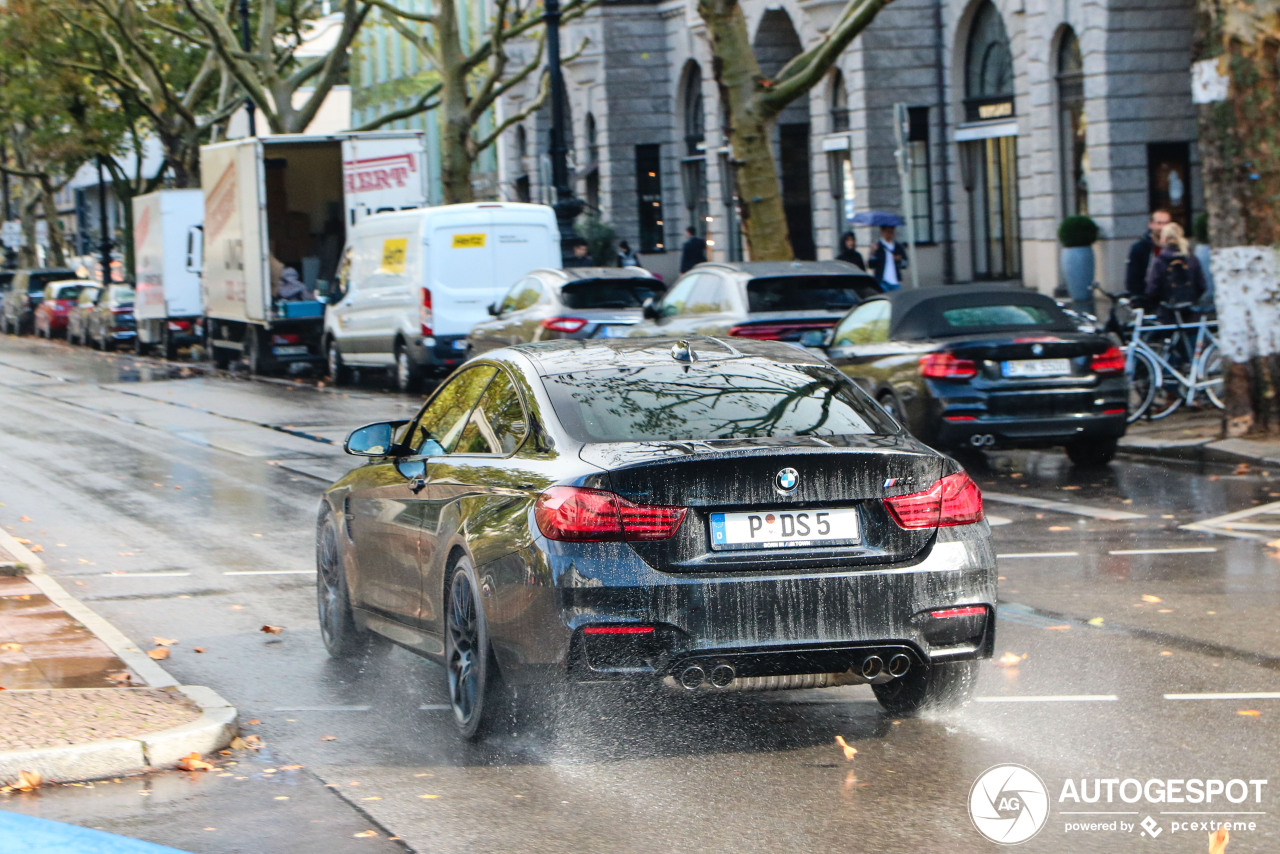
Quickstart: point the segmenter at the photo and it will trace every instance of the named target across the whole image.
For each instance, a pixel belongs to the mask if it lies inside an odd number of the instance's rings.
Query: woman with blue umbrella
[[[851,221],[855,224],[877,226],[880,230],[880,238],[876,244],[870,260],[872,273],[885,292],[901,289],[903,272],[908,268],[908,256],[906,246],[896,240],[896,228],[904,224],[904,220],[896,214],[879,211],[864,211],[856,214]]]

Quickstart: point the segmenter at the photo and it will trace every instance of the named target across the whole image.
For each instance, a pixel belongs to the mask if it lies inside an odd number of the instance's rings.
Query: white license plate
[[[602,325],[598,331],[596,337],[605,338],[616,338],[629,337],[631,329],[629,326],[619,325]]]
[[[1070,359],[1062,358],[1054,359],[1041,359],[1006,361],[1002,363],[1002,374],[1006,377],[1044,377],[1068,375],[1072,372]]]
[[[273,354],[279,356],[303,355],[307,353],[308,349],[306,345],[289,345],[287,346],[279,346],[273,347]]]
[[[713,549],[774,548],[800,547],[819,544],[846,544],[858,542],[860,538],[859,511],[851,508],[823,510],[767,510],[755,512],[711,513],[711,544]]]

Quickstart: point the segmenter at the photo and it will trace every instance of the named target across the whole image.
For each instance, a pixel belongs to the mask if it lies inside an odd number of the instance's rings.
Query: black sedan
[[[1047,447],[1064,446],[1072,462],[1082,466],[1106,465],[1115,456],[1118,440],[1125,432],[1129,390],[1123,352],[1105,335],[1078,331],[1077,324],[1049,297],[1030,291],[998,286],[965,286],[904,290],[870,299],[849,313],[834,329],[827,351],[831,362],[860,385],[921,440],[939,448]]]
[[[510,686],[632,680],[683,692],[745,691],[870,683],[881,703],[895,715],[961,703],[969,696],[979,659],[990,657],[995,637],[996,567],[978,488],[956,464],[910,437],[855,385],[818,358],[790,345],[737,339],[565,340],[506,348],[467,363],[439,388],[412,421],[368,424],[347,437],[347,452],[371,458],[328,489],[320,506],[317,549],[319,616],[324,643],[335,658],[357,655],[371,643],[391,642],[444,664],[455,721],[464,737],[474,737],[510,710]]]
[[[642,320],[642,308],[647,300],[660,297],[665,289],[664,284],[645,269],[635,266],[622,268],[590,267],[533,270],[515,284],[501,301],[488,307],[491,320],[475,325],[468,337],[469,352],[474,356],[502,346],[563,338],[627,337],[632,327]]]

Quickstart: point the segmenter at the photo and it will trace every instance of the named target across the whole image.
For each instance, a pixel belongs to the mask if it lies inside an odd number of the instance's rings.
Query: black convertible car
[[[999,285],[906,289],[874,297],[855,308],[834,327],[827,349],[828,358],[924,442],[943,449],[1062,446],[1076,465],[1095,466],[1110,462],[1124,433],[1130,392],[1123,352],[1104,334],[1084,332],[1049,296]]]
[[[345,658],[386,639],[444,664],[457,726],[472,738],[504,714],[512,684],[637,680],[689,691],[762,690],[870,683],[883,706],[897,714],[963,702],[971,690],[979,659],[992,655],[997,574],[979,489],[955,463],[909,437],[875,402],[822,360],[792,345],[743,339],[650,339],[559,340],[505,348],[470,361],[443,384],[413,421],[369,424],[348,436],[347,452],[371,458],[326,491],[318,519],[318,599],[323,640],[332,655]]]

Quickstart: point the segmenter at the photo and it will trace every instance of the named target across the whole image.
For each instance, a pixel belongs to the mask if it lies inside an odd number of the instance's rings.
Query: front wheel
[[[344,564],[339,547],[335,520],[327,511],[321,518],[317,533],[317,609],[322,639],[330,656],[339,659],[347,659],[359,656],[369,649],[373,640],[372,633],[359,629],[354,620]]]
[[[1129,393],[1127,423],[1133,423],[1144,416],[1151,406],[1161,381],[1160,371],[1155,362],[1144,352],[1137,350],[1130,354],[1131,361],[1128,375],[1129,383]]]
[[[334,385],[345,385],[351,381],[351,371],[345,364],[338,343],[330,340],[326,351],[327,367],[328,373]]]
[[[504,692],[488,636],[486,623],[474,570],[469,559],[462,557],[455,564],[447,586],[445,660],[450,702],[458,732],[467,740],[476,740],[492,729],[504,712]]]
[[[894,715],[912,715],[930,711],[943,711],[961,707],[971,700],[977,677],[979,661],[962,661],[915,667],[905,675],[886,683],[872,686],[875,696],[885,710]]]

